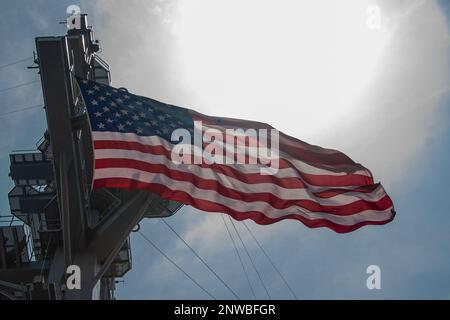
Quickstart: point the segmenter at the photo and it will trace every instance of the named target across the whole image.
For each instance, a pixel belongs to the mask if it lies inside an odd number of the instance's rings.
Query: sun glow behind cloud
[[[339,125],[344,116],[347,120],[356,106],[352,103],[368,85],[375,72],[375,67],[389,36],[387,29],[374,30],[367,27],[367,2],[356,0],[342,2],[318,1],[284,1],[280,3],[269,1],[234,1],[197,0],[179,2],[179,23],[177,27],[180,44],[180,64],[184,69],[184,80],[195,95],[203,112],[259,120],[271,123],[283,130],[307,140],[326,128],[330,130]]]
[[[103,55],[112,67],[113,85],[127,87],[130,91],[209,114],[268,122],[280,130],[307,142],[341,150],[357,161],[370,168],[380,181],[399,180],[407,162],[412,166],[421,157],[425,141],[432,139],[444,125],[439,122],[439,100],[448,88],[448,32],[445,19],[436,1],[405,0],[348,0],[340,2],[332,0],[297,1],[237,0],[159,0],[153,1],[131,0],[126,2],[99,0],[94,3],[83,1],[96,27],[96,33],[102,41]],[[368,8],[373,4],[379,5],[381,16],[380,30],[367,28]]]

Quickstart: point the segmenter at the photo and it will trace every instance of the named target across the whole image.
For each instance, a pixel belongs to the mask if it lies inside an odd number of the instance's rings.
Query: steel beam
[[[71,120],[74,115],[72,79],[69,68],[69,51],[66,37],[41,37],[36,39],[36,44],[41,76],[43,93],[46,110],[48,129],[53,156],[53,166],[59,206],[61,215],[64,243],[65,265],[71,264],[72,255],[80,248],[85,246],[86,219],[85,214],[85,196],[79,178],[81,174],[78,152],[78,147],[73,133]]]
[[[143,217],[150,204],[155,198],[154,194],[149,193],[145,191],[131,193],[132,196],[107,217],[95,228],[91,230],[89,245],[88,249],[92,252],[96,252],[98,256],[98,262],[103,266],[97,275],[96,280],[99,280],[107,270],[132,230],[139,222]]]

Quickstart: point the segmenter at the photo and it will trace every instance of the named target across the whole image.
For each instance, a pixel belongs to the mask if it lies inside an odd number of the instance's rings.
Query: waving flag
[[[311,145],[282,133],[278,134],[272,144],[278,147],[268,156],[269,144],[260,139],[263,132],[278,133],[269,125],[257,122],[207,116],[189,109],[178,107],[133,94],[124,89],[119,89],[86,80],[79,79],[79,85],[89,116],[93,139],[95,167],[94,174],[94,187],[137,189],[146,189],[168,199],[178,201],[205,211],[226,213],[238,220],[251,219],[260,224],[269,224],[284,219],[297,219],[310,228],[327,227],[339,233],[349,232],[365,225],[380,225],[390,222],[395,215],[392,202],[380,183],[374,183],[371,172],[340,152]],[[241,136],[245,145],[242,154],[232,152],[239,149],[239,145],[228,145],[228,141],[237,142]],[[200,147],[215,151],[202,154],[195,145],[196,134],[200,131]],[[192,139],[178,143],[183,135],[191,135]],[[246,132],[257,132],[256,136],[246,136]],[[235,161],[243,154],[244,162]],[[223,159],[216,153],[223,150]],[[223,141],[216,138],[223,133]],[[210,158],[201,158],[208,153]],[[260,155],[264,150],[266,157]],[[271,167],[274,162],[277,166]]]

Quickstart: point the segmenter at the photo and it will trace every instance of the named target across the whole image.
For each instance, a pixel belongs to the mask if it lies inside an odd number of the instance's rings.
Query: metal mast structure
[[[144,191],[129,191],[118,189],[92,189],[93,167],[93,151],[88,119],[75,80],[76,76],[110,85],[110,75],[109,66],[97,54],[99,47],[98,41],[94,40],[92,27],[88,27],[86,14],[81,14],[79,27],[69,30],[65,36],[43,37],[36,38],[37,62],[39,66],[48,128],[35,151],[10,154],[10,176],[15,185],[8,195],[12,216],[9,225],[0,227],[0,299],[114,299],[115,281],[131,269],[131,255],[129,234],[143,218],[166,217],[172,215],[181,207],[180,203],[164,200],[155,194]],[[70,290],[66,287],[67,269],[71,265],[78,265],[81,271],[81,289]]]

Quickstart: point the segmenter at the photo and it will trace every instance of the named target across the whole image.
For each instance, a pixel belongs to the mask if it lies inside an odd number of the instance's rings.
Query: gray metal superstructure
[[[180,203],[164,200],[155,194],[144,191],[128,191],[120,189],[92,189],[93,167],[93,152],[89,125],[84,106],[75,82],[76,76],[107,84],[111,83],[109,65],[97,55],[99,48],[98,42],[94,40],[92,28],[87,26],[87,16],[82,14],[79,28],[70,30],[63,36],[36,38],[37,61],[41,78],[48,129],[34,151],[10,154],[10,176],[15,185],[8,195],[12,215],[11,224],[0,226],[0,299],[113,299],[116,280],[130,270],[132,265],[129,234],[143,218],[166,217],[172,215],[181,207]],[[77,265],[82,269],[81,289],[68,290],[66,286],[67,270],[68,265]]]

